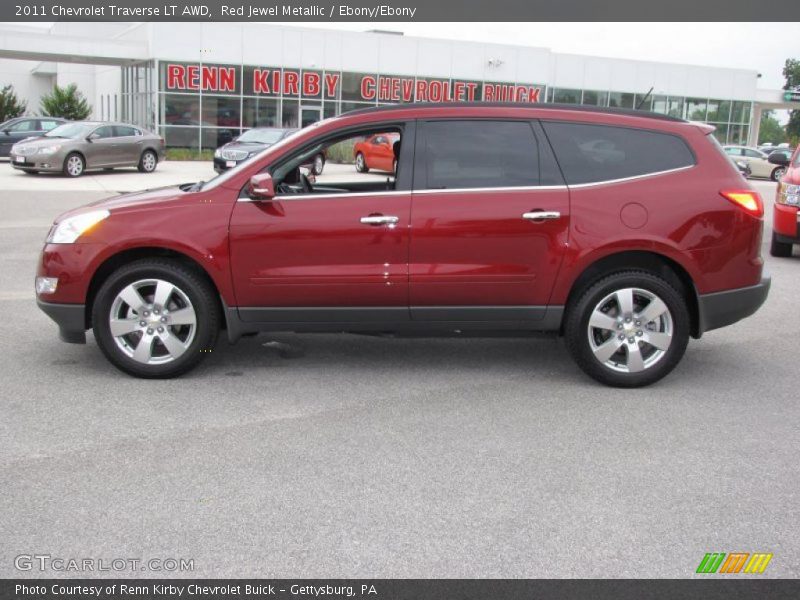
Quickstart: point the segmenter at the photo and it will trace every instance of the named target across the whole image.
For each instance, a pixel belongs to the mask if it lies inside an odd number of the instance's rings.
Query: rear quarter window
[[[580,184],[601,182],[640,176],[693,166],[696,159],[685,141],[676,135],[646,130],[614,126],[559,122],[542,122],[568,184]]]

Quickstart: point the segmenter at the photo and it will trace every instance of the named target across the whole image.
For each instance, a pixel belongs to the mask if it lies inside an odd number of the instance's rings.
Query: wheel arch
[[[672,258],[658,252],[639,250],[628,250],[614,253],[599,258],[585,267],[571,285],[565,306],[568,312],[570,307],[580,296],[583,291],[604,277],[614,272],[630,270],[639,270],[648,272],[662,278],[668,282],[685,298],[691,319],[690,330],[691,335],[696,338],[700,337],[699,306],[697,289],[691,276],[685,267]]]
[[[62,169],[66,164],[68,157],[74,154],[80,155],[84,163],[84,171],[90,168],[88,162],[86,155],[80,150],[75,149],[67,152],[62,163]]]
[[[219,311],[223,315],[222,324],[226,326],[228,317],[226,307],[217,283],[207,270],[196,260],[187,254],[168,248],[152,246],[146,246],[123,250],[108,257],[100,264],[93,274],[86,294],[85,311],[86,329],[91,327],[91,320],[92,308],[97,294],[102,285],[115,270],[133,261],[151,258],[168,258],[180,263],[205,279],[214,289]]]

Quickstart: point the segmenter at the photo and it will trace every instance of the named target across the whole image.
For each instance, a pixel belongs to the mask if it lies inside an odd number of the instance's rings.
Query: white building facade
[[[252,23],[58,23],[48,31],[31,31],[21,27],[0,27],[0,85],[12,83],[34,113],[40,96],[53,84],[76,83],[93,105],[93,118],[124,120],[159,132],[171,147],[212,150],[248,128],[259,126],[296,127],[358,108],[382,104],[421,101],[470,101],[557,102],[648,110],[715,125],[717,137],[724,143],[746,143],[755,134],[754,118],[758,113],[758,74],[751,70],[717,68],[562,54],[543,48],[408,37],[388,32],[348,32]]]

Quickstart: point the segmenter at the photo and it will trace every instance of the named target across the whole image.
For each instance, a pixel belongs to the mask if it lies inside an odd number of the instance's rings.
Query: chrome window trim
[[[577,184],[569,185],[569,189],[580,188],[584,188],[617,183],[632,181],[656,176],[673,173],[684,171],[697,167],[696,163],[687,166],[644,174],[622,178]]]
[[[295,194],[277,195],[271,200],[278,201],[321,199],[332,199],[346,197],[362,197],[385,196],[411,195],[411,190],[402,190],[400,191],[357,192],[349,192],[322,194]],[[238,197],[237,202],[263,202],[266,200],[253,200],[247,197]]]
[[[384,196],[410,194],[434,194],[491,192],[524,191],[545,191],[581,189],[626,182],[667,174],[685,171],[696,167],[696,164],[683,167],[623,178],[578,184],[547,186],[521,186],[474,188],[457,188],[435,189],[393,191],[341,193],[331,194],[298,194],[275,196],[275,199],[280,201],[289,200],[326,199],[340,198],[344,196],[351,197]],[[237,201],[246,202],[259,202],[262,200],[254,200],[240,197]]]

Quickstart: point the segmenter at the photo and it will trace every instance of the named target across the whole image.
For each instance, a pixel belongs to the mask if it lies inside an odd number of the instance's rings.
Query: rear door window
[[[543,125],[568,184],[584,184],[615,180],[647,175],[695,165],[695,158],[688,146],[679,136],[647,130],[623,127],[577,123],[542,121]]]
[[[540,186],[539,153],[531,123],[526,121],[499,121],[479,120],[467,121],[447,120],[425,122],[423,144],[425,159],[419,163],[423,168],[421,184],[414,187],[426,189],[488,188]]]
[[[132,137],[140,134],[135,128],[127,126],[114,126],[114,127],[116,133],[116,137]]]

